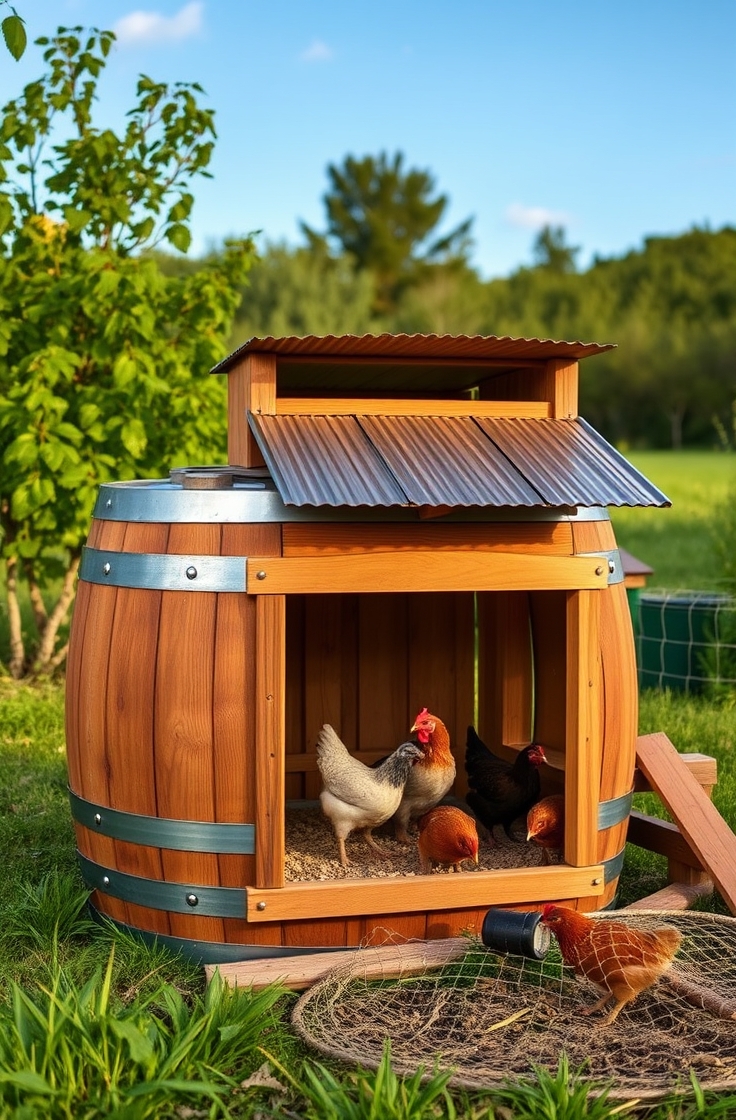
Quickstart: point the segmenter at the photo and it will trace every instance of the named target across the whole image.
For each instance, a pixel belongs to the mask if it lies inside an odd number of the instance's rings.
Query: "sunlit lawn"
[[[653,451],[628,453],[629,460],[670,498],[673,507],[667,509],[629,508],[610,510],[618,544],[655,569],[648,588],[693,589],[718,588],[721,575],[713,542],[718,529],[717,508],[729,496],[729,491],[736,492],[736,455],[714,452],[690,452]]]

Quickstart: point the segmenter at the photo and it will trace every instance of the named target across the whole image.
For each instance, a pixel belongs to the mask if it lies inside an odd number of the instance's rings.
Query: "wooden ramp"
[[[710,800],[708,795],[665,734],[660,732],[639,737],[637,743],[637,765],[651,787],[660,798],[675,822],[682,836],[702,867],[713,880],[732,913],[736,915],[736,837]]]

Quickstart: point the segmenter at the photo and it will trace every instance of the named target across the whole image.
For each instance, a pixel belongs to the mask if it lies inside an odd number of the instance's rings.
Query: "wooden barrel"
[[[594,837],[570,842],[580,864],[603,863],[605,879],[583,898],[564,900],[590,909],[610,903],[615,896],[630,809],[637,719],[636,671],[630,618],[613,534],[605,510],[572,517],[551,512],[503,523],[494,511],[485,522],[421,525],[410,511],[386,525],[375,518],[287,510],[269,482],[246,475],[217,490],[190,489],[185,473],[166,481],[103,485],[82,564],[71,633],[67,680],[67,739],[70,789],[80,862],[97,913],[209,963],[356,945],[381,926],[411,936],[448,936],[468,927],[480,929],[486,908],[423,911],[283,921],[246,921],[247,890],[256,883],[256,596],[245,594],[245,558],[411,548],[421,546],[599,555],[612,571],[608,588],[593,592],[600,640],[592,654],[589,735],[596,760]],[[534,738],[549,746],[562,775],[576,760],[569,732],[570,593],[562,591],[478,593],[474,610],[472,593],[288,596],[285,659],[286,794],[293,798],[314,798],[320,789],[312,743],[321,723],[341,718],[359,752],[406,738],[406,714],[424,705],[427,691],[438,697],[458,746],[458,793],[462,793],[465,726],[474,719],[474,690],[477,671],[479,730],[492,748],[510,752]],[[390,700],[377,705],[378,690]]]

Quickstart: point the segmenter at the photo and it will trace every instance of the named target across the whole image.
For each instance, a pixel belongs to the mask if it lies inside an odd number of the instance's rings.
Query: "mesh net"
[[[640,686],[645,687],[668,687],[689,692],[699,692],[715,687],[736,688],[736,599],[726,594],[709,592],[681,590],[677,591],[642,594],[639,600],[637,646]]]
[[[564,1050],[573,1068],[583,1067],[591,1088],[611,1083],[611,1099],[651,1098],[691,1090],[691,1069],[704,1089],[721,1090],[736,1087],[736,919],[704,913],[645,911],[595,915],[598,921],[623,920],[636,930],[672,925],[683,935],[671,971],[627,1005],[611,1025],[601,1025],[605,1012],[586,1018],[581,1014],[601,993],[563,964],[555,939],[543,961],[487,951],[480,941],[462,938],[448,942],[445,963],[434,968],[432,943],[421,943],[411,961],[387,957],[385,948],[366,946],[347,965],[339,966],[300,997],[293,1014],[294,1026],[308,1044],[327,1055],[369,1068],[378,1067],[386,1037],[391,1039],[392,1062],[398,1073],[411,1074],[420,1066],[453,1070],[452,1085],[484,1089],[529,1074],[532,1065],[548,1068],[553,1075]]]

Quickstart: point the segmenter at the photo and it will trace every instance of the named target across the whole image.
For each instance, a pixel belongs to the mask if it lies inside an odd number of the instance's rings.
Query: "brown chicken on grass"
[[[450,748],[450,737],[444,722],[424,708],[417,716],[410,731],[415,734],[422,754],[409,774],[400,803],[394,818],[396,839],[403,843],[410,843],[408,828],[411,821],[416,819],[438,804],[451,788],[456,776],[456,764]]]
[[[369,767],[351,755],[330,724],[324,724],[318,735],[316,745],[318,765],[324,786],[319,798],[323,812],[331,821],[338,843],[341,865],[346,868],[349,864],[344,843],[352,831],[358,829],[363,831],[366,841],[377,855],[385,857],[389,854],[377,844],[372,835],[372,829],[387,821],[398,808],[407,779],[413,766],[422,756],[422,750],[411,742],[404,743],[376,768]]]
[[[544,865],[550,864],[550,850],[561,851],[564,841],[564,797],[560,794],[554,794],[543,798],[531,807],[527,815],[527,841],[534,840],[541,848]]]
[[[440,805],[431,810],[420,818],[418,824],[419,831],[418,846],[421,873],[426,874],[431,873],[434,864],[442,864],[451,865],[457,873],[462,870],[461,865],[466,859],[478,864],[478,836],[475,821],[466,813],[454,806]]]
[[[681,933],[673,927],[663,926],[649,930],[635,929],[618,920],[595,920],[566,907],[548,903],[543,909],[541,921],[557,938],[563,960],[580,976],[584,976],[604,993],[592,1007],[582,1010],[585,1015],[600,1010],[613,998],[615,1004],[601,1025],[608,1025],[616,1019],[622,1008],[640,993],[653,985],[670,967],[681,941]]]

